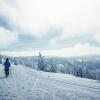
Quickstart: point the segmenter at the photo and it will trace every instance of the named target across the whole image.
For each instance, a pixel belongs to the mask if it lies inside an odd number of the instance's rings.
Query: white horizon
[[[42,55],[45,56],[60,57],[66,57],[77,56],[92,55],[100,55],[100,48],[98,47],[92,47],[87,44],[88,45],[83,45],[79,44],[73,47],[66,48],[53,50],[36,50],[22,51],[2,51],[0,52],[1,54],[15,57],[26,56],[38,56],[39,54],[40,51]]]

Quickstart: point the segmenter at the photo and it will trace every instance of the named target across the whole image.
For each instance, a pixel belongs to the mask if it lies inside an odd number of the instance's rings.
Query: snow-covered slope
[[[78,78],[73,76],[63,74],[55,73],[51,73],[39,71],[34,70],[24,66],[19,65],[17,66],[12,66],[11,71],[12,69],[12,75],[11,75],[7,78],[4,77],[4,72],[3,67],[4,66],[0,65],[0,100],[100,100],[100,82],[98,81],[91,80],[87,79]]]

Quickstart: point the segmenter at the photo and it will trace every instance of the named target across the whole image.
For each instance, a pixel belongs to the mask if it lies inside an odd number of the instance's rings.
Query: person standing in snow
[[[9,68],[11,65],[8,58],[7,58],[5,62],[4,63],[5,74],[7,78],[9,75]]]

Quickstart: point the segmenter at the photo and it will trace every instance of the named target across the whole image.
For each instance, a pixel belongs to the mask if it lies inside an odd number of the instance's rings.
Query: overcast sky
[[[10,55],[11,52],[14,55],[33,55],[35,51],[36,52],[41,51],[44,55],[55,56],[75,56],[91,54],[100,54],[100,0],[0,0],[0,51]],[[19,51],[22,54],[18,54]]]

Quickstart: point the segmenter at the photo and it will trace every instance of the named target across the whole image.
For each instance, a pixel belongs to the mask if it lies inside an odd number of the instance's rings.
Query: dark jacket
[[[5,69],[9,69],[10,65],[11,66],[9,61],[5,61],[4,63]]]

